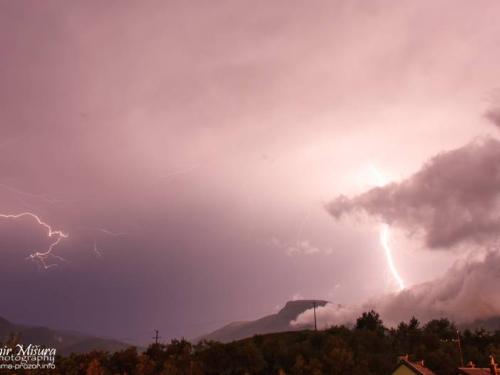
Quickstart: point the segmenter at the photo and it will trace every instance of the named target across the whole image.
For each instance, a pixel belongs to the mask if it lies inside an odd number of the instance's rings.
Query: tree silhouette
[[[357,319],[355,329],[362,329],[372,331],[382,331],[386,328],[383,326],[383,322],[380,318],[380,315],[373,310],[368,312],[364,312],[361,317]]]
[[[425,365],[438,375],[455,375],[459,364],[455,324],[447,319],[435,319],[420,327],[420,322],[415,318],[402,322],[395,328],[387,329],[376,311],[367,311],[357,319],[355,327],[333,326],[324,331],[300,331],[261,335],[225,344],[213,341],[203,341],[193,344],[184,339],[150,345],[144,353],[140,353],[133,347],[113,354],[99,351],[56,358],[56,371],[43,370],[19,371],[16,375],[45,375],[52,374],[85,375],[182,375],[339,375],[353,373],[362,373],[372,375],[385,375],[391,373],[399,355],[408,353],[410,360],[425,360]],[[490,353],[500,358],[500,330],[491,332],[484,329],[465,330],[461,336],[464,362],[472,361],[479,366],[488,366]],[[11,336],[4,345],[13,345],[17,342],[15,336]],[[0,369],[0,375],[12,375],[12,370]]]

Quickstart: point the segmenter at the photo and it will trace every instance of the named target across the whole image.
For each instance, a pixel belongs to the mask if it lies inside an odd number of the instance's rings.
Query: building
[[[408,360],[408,355],[404,356],[400,356],[398,359],[398,364],[390,375],[436,375],[431,370],[425,367],[423,360],[414,362]],[[477,367],[471,362],[465,367],[459,367],[458,370],[457,375],[500,375],[497,368],[497,363],[496,365],[493,355],[490,358],[490,366],[486,368],[481,368]]]
[[[424,361],[412,362],[408,360],[408,355],[399,357],[398,363],[391,375],[434,375],[436,374],[424,366]]]
[[[487,375],[485,374],[492,375],[499,375],[498,373],[497,364],[496,364],[493,356],[491,356],[490,359],[490,366],[487,368],[478,368],[471,362],[470,361],[467,367],[460,367],[458,373],[458,375]]]

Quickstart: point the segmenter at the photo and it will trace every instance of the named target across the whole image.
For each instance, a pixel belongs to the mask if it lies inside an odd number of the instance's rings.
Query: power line
[[[460,358],[461,363],[461,367],[464,367],[463,358],[462,350],[461,345],[460,336],[460,332],[461,331],[457,330],[457,334],[458,346]]]
[[[316,301],[313,302],[314,316],[314,330],[317,331],[317,326],[316,311]]]
[[[157,330],[155,330],[155,334],[156,333],[154,337],[152,338],[155,339],[155,343],[157,346],[158,342],[158,339],[162,337],[159,336],[159,331]]]

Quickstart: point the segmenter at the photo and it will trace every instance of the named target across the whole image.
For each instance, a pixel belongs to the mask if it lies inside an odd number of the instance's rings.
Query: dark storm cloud
[[[500,280],[499,276],[500,260],[500,252],[493,250],[488,252],[483,260],[471,260],[467,262],[458,262],[440,278],[413,286],[396,294],[390,294],[370,300],[360,306],[346,307],[331,304],[318,308],[316,312],[319,320],[324,324],[342,324],[352,322],[364,311],[373,309],[379,312],[386,323],[390,325],[394,325],[413,316],[425,321],[442,316],[450,318],[458,323],[466,323],[496,317],[500,309]],[[313,310],[308,310],[290,324],[304,324],[311,321]]]
[[[369,301],[366,306],[380,307],[387,319],[396,323],[403,316],[409,317],[411,312],[427,320],[437,316],[447,316],[459,322],[469,322],[480,319],[486,319],[497,316],[500,310],[500,280],[499,276],[500,256],[499,251],[488,251],[483,261],[459,262],[445,273],[443,277],[424,283],[416,285],[398,294],[385,296],[378,300]]]
[[[500,129],[500,107],[495,107],[497,108],[492,108],[487,111],[485,115],[488,120],[495,126]]]
[[[460,148],[439,154],[426,163],[418,172],[403,181],[372,189],[365,193],[352,198],[341,196],[327,205],[327,209],[331,215],[337,219],[346,214],[363,213],[381,220],[391,225],[402,228],[409,233],[423,234],[426,244],[430,248],[447,248],[464,243],[483,243],[497,238],[500,228],[500,141],[490,138],[482,138],[474,141]]]

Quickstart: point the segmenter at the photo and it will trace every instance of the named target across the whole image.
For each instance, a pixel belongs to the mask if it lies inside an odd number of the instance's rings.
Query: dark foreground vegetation
[[[398,355],[409,354],[410,360],[425,360],[426,367],[441,375],[455,375],[460,362],[455,325],[447,319],[434,320],[422,326],[415,317],[408,322],[403,322],[395,329],[387,329],[376,312],[363,313],[352,329],[342,326],[335,326],[323,331],[304,331],[259,335],[243,340],[226,344],[211,341],[192,344],[185,340],[174,340],[169,344],[153,344],[142,354],[132,347],[114,354],[98,351],[63,358],[59,356],[56,361],[56,370],[17,371],[17,374],[39,374],[103,375],[126,374],[151,375],[155,374],[172,375],[221,375],[272,374],[283,375],[362,374],[385,375],[390,374],[396,364]],[[460,333],[464,362],[472,361],[479,366],[486,366],[489,362],[489,356],[493,355],[500,359],[500,330],[489,332],[483,329],[467,330]],[[12,374],[12,371],[0,370],[0,374]]]

